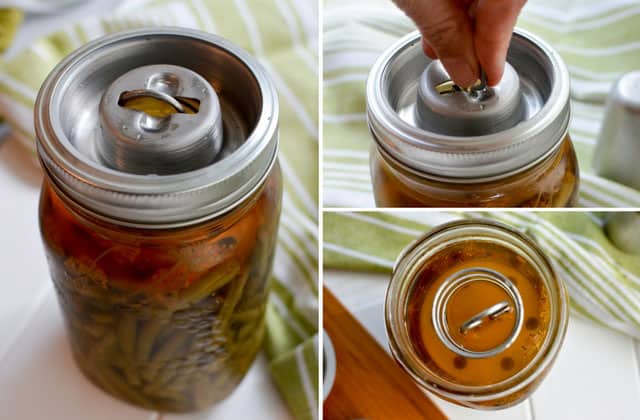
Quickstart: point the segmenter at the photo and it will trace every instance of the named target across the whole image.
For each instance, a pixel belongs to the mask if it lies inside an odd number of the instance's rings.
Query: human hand
[[[439,58],[455,83],[462,87],[472,86],[479,78],[479,68],[483,69],[487,77],[487,83],[492,86],[499,82],[503,74],[507,50],[518,15],[527,0],[393,0],[416,24],[422,35],[424,53],[432,59]]]

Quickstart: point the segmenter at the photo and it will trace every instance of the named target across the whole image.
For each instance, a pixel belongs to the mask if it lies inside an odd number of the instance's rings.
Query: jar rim
[[[502,223],[486,219],[463,219],[443,224],[434,228],[407,246],[396,259],[387,291],[385,302],[385,324],[392,354],[405,371],[422,387],[452,399],[470,402],[479,402],[504,397],[522,389],[537,379],[553,361],[559,350],[565,335],[568,321],[568,296],[562,280],[557,276],[550,261],[533,240],[515,229]],[[545,338],[536,355],[521,369],[513,375],[499,382],[487,385],[462,385],[443,379],[429,369],[418,354],[410,339],[406,319],[407,304],[416,280],[416,276],[425,260],[441,250],[438,246],[448,245],[447,240],[455,239],[452,235],[460,235],[471,232],[485,240],[511,241],[510,244],[521,248],[532,256],[531,262],[536,264],[548,293],[551,307],[551,317]]]

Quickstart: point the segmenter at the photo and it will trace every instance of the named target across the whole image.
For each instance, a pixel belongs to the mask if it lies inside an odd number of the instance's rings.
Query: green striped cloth
[[[603,116],[604,100],[612,83],[621,73],[640,69],[640,2],[636,0],[528,0],[517,25],[538,35],[550,43],[563,57],[571,73],[572,115],[570,131],[578,157],[581,171],[579,205],[594,207],[640,207],[640,192],[595,175],[591,168],[594,148]],[[415,27],[390,0],[368,0],[365,8],[359,0],[327,0],[324,11],[324,34],[323,185],[323,205],[333,207],[374,207],[368,164],[368,151],[372,141],[365,120],[365,82],[370,68],[380,53],[408,32],[414,31]]]
[[[580,212],[420,212],[391,211],[387,212],[330,212],[324,214],[324,268],[390,273],[394,262],[400,251],[416,238],[431,228],[454,219],[478,217],[493,219],[512,226],[533,238],[551,259],[558,274],[564,281],[569,292],[574,313],[640,340],[640,257],[624,253],[611,244],[602,229],[604,215]]]
[[[87,41],[108,33],[134,28],[161,25],[191,27],[218,34],[231,40],[255,55],[271,75],[279,93],[280,103],[280,162],[283,170],[285,189],[277,252],[274,267],[274,286],[267,315],[267,333],[265,349],[269,359],[272,376],[296,419],[317,419],[318,372],[317,335],[318,323],[317,225],[318,139],[318,90],[317,3],[313,0],[189,0],[185,1],[165,0],[152,1],[128,0],[111,15],[85,19],[34,43],[24,51],[0,63],[0,115],[11,124],[14,138],[34,151],[34,130],[32,122],[32,111],[38,88],[52,67],[67,54]]]
[[[13,8],[0,8],[0,53],[2,53],[8,46],[10,44],[15,32],[18,28],[23,18],[23,14],[20,10]]]

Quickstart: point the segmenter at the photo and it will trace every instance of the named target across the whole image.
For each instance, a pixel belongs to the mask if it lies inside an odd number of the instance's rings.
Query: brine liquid
[[[531,263],[513,251],[499,244],[477,240],[450,245],[426,261],[416,278],[408,303],[407,319],[411,341],[418,355],[435,375],[461,385],[478,386],[495,384],[512,376],[527,366],[539,351],[549,328],[550,304],[547,292],[540,275]],[[432,311],[435,293],[445,280],[460,270],[479,267],[486,268],[500,273],[514,283],[521,296],[524,309],[523,325],[515,341],[506,349],[497,355],[484,358],[466,358],[448,349],[436,334],[432,319]],[[463,286],[451,296],[446,310],[448,327],[453,340],[467,349],[475,351],[485,351],[496,347],[507,338],[515,323],[515,312],[511,311],[493,320],[485,320],[482,325],[463,334],[458,330],[461,324],[483,310],[501,301],[510,299],[504,289],[486,281],[476,281]]]
[[[371,160],[371,170],[376,204],[380,207],[559,207],[569,207],[576,204],[579,178],[577,159],[568,135],[557,153],[546,161],[511,177],[485,183],[459,184],[433,181],[413,175],[385,160],[374,147]]]
[[[264,331],[264,319],[280,209],[281,181],[279,168],[276,164],[263,188],[239,208],[220,218],[196,226],[171,230],[149,230],[118,227],[72,211],[45,180],[40,206],[40,225],[52,278],[64,317],[74,356],[81,370],[96,384],[112,394],[135,404],[162,411],[191,411],[205,408],[227,396],[241,380],[261,347]]]

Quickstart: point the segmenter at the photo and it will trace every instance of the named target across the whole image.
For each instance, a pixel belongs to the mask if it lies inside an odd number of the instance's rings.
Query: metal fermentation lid
[[[407,35],[382,54],[371,69],[367,83],[367,117],[369,126],[379,147],[404,166],[422,176],[456,182],[476,182],[503,177],[523,170],[542,160],[560,145],[568,129],[569,117],[569,74],[559,55],[540,39],[516,28],[508,52],[504,75],[500,83],[493,88],[482,84],[466,91],[454,85],[439,60],[432,60],[425,56],[421,47],[421,35],[417,32]]]
[[[124,225],[151,228],[170,228],[196,223],[228,212],[259,188],[276,159],[278,136],[278,103],[276,91],[266,72],[253,57],[227,40],[207,33],[181,28],[152,28],[119,33],[99,39],[84,46],[70,55],[55,68],[41,87],[35,106],[35,122],[39,156],[57,188],[66,196],[96,216]]]
[[[566,330],[568,313],[566,290],[556,275],[550,262],[531,239],[511,227],[489,220],[471,219],[451,222],[435,228],[405,248],[395,263],[385,302],[385,321],[393,355],[411,376],[426,387],[456,399],[463,397],[470,401],[498,398],[524,388],[537,379],[554,358],[562,342]],[[458,359],[465,365],[457,366]],[[416,315],[421,324],[415,324]],[[424,355],[420,346],[429,354]]]

